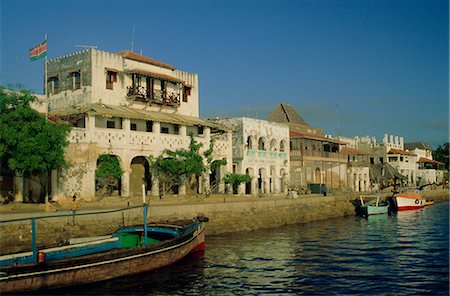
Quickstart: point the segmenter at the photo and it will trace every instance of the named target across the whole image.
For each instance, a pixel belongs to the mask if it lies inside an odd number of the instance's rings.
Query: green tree
[[[64,155],[65,149],[68,144],[67,136],[70,131],[70,125],[63,123],[56,123],[47,120],[45,116],[33,109],[29,104],[38,102],[37,98],[28,91],[22,88],[17,91],[7,90],[0,86],[0,151],[1,165],[19,173],[25,177],[46,172],[50,170],[66,166],[67,164]]]
[[[247,174],[227,173],[224,177],[224,183],[232,185],[233,191],[233,193],[237,193],[237,189],[240,184],[245,183],[251,182],[251,177]]]
[[[444,163],[445,169],[444,177],[447,181],[449,178],[449,173],[448,175],[449,169],[449,152],[450,154],[449,147],[449,142],[439,145],[437,149],[433,151],[433,159],[440,162]]]
[[[97,185],[97,196],[101,197],[111,195],[114,189],[118,187],[119,181],[123,175],[123,171],[120,165],[119,161],[114,155],[108,154],[101,154],[98,158],[97,163],[97,167],[95,173]]]
[[[161,155],[157,157],[149,156],[150,169],[155,177],[159,179],[162,184],[167,188],[162,189],[162,195],[168,192],[174,186],[180,186],[188,182],[195,182],[197,186],[199,185],[195,181],[204,173],[221,165],[226,164],[226,159],[218,160],[214,161],[213,156],[213,141],[211,141],[208,149],[200,154],[200,150],[203,145],[202,143],[197,143],[192,134],[190,136],[190,143],[188,149],[179,149],[175,151],[165,149]]]
[[[433,151],[433,159],[437,161],[439,161],[445,164],[445,167],[448,171],[449,169],[449,142],[439,145],[437,149]]]

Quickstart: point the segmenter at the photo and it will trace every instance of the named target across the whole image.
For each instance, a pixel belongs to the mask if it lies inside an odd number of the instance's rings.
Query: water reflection
[[[382,215],[365,218],[351,217],[281,227],[279,228],[207,237],[206,250],[203,255],[191,257],[173,266],[157,271],[141,275],[88,286],[72,288],[63,290],[63,294],[114,294],[153,295],[244,295],[267,294],[283,295],[314,294],[374,294],[407,295],[415,294],[448,295],[449,263],[448,202],[417,211],[400,212],[393,215]]]

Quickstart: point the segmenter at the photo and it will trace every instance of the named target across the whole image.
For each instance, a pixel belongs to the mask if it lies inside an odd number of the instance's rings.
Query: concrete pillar
[[[54,170],[51,170],[51,194],[52,198],[53,198],[59,194],[58,182],[58,174],[56,169],[52,169]]]
[[[269,176],[265,176],[267,177],[263,178],[263,182],[264,182],[263,184],[264,192],[262,193],[266,194],[270,193],[270,180]]]
[[[225,175],[225,168],[226,168],[225,166],[221,166],[220,169],[220,180],[217,180],[218,183],[219,181],[218,190],[220,193],[224,193],[225,191],[225,184],[222,180],[222,179]]]
[[[124,118],[122,122],[122,130],[129,131],[131,130],[131,123],[130,119]]]
[[[178,189],[178,195],[186,195],[186,185],[185,183],[181,185],[180,185]]]
[[[254,175],[253,177],[252,175],[251,186],[251,194],[253,195],[257,195],[258,193],[258,175]]]
[[[239,183],[238,190],[238,195],[244,195],[245,193],[245,183],[241,183],[240,185]]]
[[[205,139],[209,140],[210,138],[210,131],[211,131],[210,127],[205,127],[203,133],[204,131],[204,135]]]
[[[207,173],[203,173],[201,177],[203,185],[201,189],[200,193],[204,194],[208,192],[210,192],[211,188],[210,187],[210,177],[209,172],[205,172]]]
[[[179,135],[184,137],[185,135],[186,137],[187,129],[185,125],[184,125],[180,125],[179,130]]]
[[[130,194],[129,187],[130,189],[130,176],[131,172],[129,168],[125,170],[124,171],[124,172],[121,179],[121,196],[124,197],[128,197]]]
[[[14,194],[15,194],[14,198],[14,202],[18,202],[19,203],[23,202],[24,188],[24,181],[23,176],[16,171],[15,170],[14,183]]]
[[[161,127],[160,122],[153,122],[153,133],[158,134],[160,134],[161,131]]]
[[[87,141],[90,142],[96,142],[95,135],[94,130],[95,132],[95,116],[86,116],[86,121],[87,137]]]
[[[152,177],[152,181],[151,196],[156,197],[160,198],[159,197],[159,179],[155,177]]]

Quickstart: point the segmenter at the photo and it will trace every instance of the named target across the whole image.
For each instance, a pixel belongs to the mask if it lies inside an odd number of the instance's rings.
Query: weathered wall
[[[234,200],[214,198],[214,201],[193,203],[188,201],[184,203],[150,205],[149,214],[149,221],[162,221],[178,219],[190,219],[201,213],[210,219],[207,225],[207,235],[216,235],[222,233],[251,230],[275,227],[285,225],[346,216],[355,215],[355,209],[351,202],[356,196],[329,196],[325,197],[316,195],[291,199],[258,199],[248,200],[242,199]],[[130,225],[142,223],[142,209],[134,209],[129,211],[102,215],[79,216],[74,221],[72,217],[56,218],[39,220],[37,224],[38,234],[38,245],[57,243],[65,239],[87,236],[100,235],[112,232],[123,225]],[[31,248],[30,221],[11,224],[0,224],[0,253],[3,254]],[[423,192],[423,197],[437,202],[449,200],[449,190],[428,190]]]
[[[331,197],[313,197],[302,199],[282,199],[243,201],[226,201],[220,200],[210,203],[183,204],[173,205],[160,205],[150,206],[148,218],[152,221],[162,221],[180,219],[191,219],[199,214],[207,216],[210,220],[207,226],[207,234],[212,235],[222,233],[274,227],[283,225],[350,215],[354,214],[354,209],[347,197]],[[51,218],[37,220],[37,245],[56,244],[62,240],[77,237],[100,235],[112,232],[122,225],[138,224],[142,222],[142,210],[138,209],[129,212],[100,215],[78,216],[75,220],[71,217]],[[0,253],[4,254],[13,251],[24,250],[31,247],[30,222],[22,223],[14,223],[0,224]]]

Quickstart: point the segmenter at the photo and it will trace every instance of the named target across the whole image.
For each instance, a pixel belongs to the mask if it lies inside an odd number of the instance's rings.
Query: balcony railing
[[[245,156],[251,158],[255,158],[255,157],[267,159],[288,159],[288,153],[286,152],[271,151],[259,150],[246,150],[245,152]]]
[[[180,94],[178,93],[164,91],[158,90],[154,90],[152,91],[142,86],[131,86],[127,88],[127,96],[136,100],[145,102],[175,107],[178,107],[180,104]]]
[[[347,159],[347,155],[336,152],[317,151],[307,150],[291,150],[290,153],[290,157],[293,158],[315,157],[323,158],[336,159]]]

